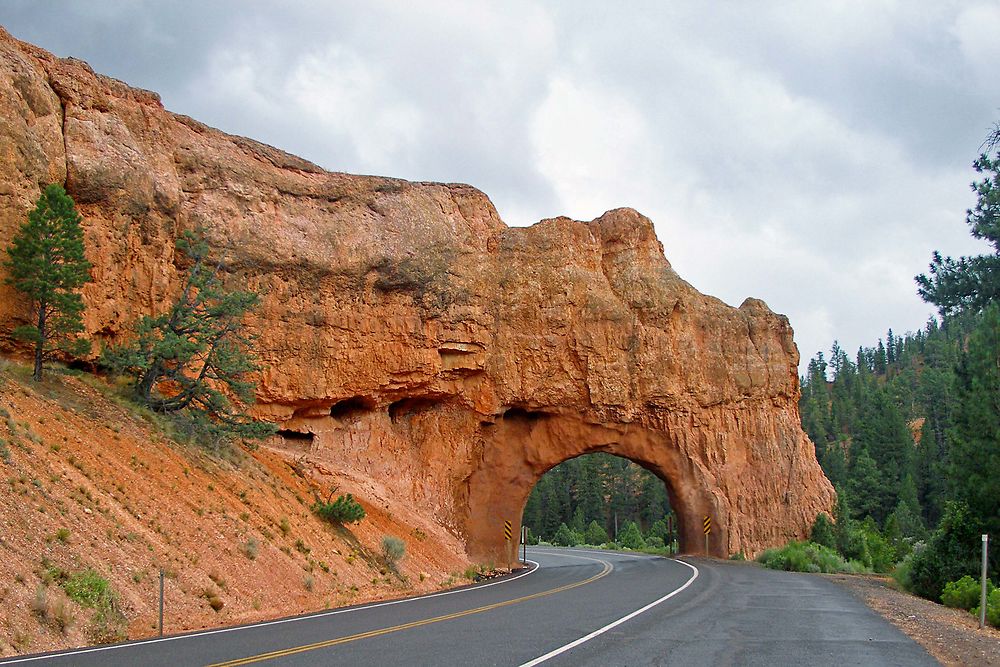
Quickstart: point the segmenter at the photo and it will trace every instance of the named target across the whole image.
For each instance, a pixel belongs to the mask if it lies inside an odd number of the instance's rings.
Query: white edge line
[[[6,665],[61,658],[75,655],[114,650],[138,646],[252,629],[294,622],[306,621],[331,616],[427,599],[481,589],[510,582],[536,572],[540,568],[540,564],[527,558],[526,562],[535,566],[526,572],[494,582],[480,585],[472,585],[464,588],[360,606],[347,609],[340,609],[252,624],[203,631],[105,646],[101,646],[65,652],[27,657],[9,660],[0,659],[0,665]]]
[[[533,667],[574,648],[624,623],[667,600],[688,588],[699,575],[699,571],[694,565],[675,559],[669,559],[687,566],[692,569],[694,573],[688,581],[677,589],[615,621],[587,635],[521,665],[520,667]]]

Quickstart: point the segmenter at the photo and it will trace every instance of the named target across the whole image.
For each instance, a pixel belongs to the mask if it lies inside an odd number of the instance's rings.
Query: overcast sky
[[[968,235],[963,212],[974,203],[971,165],[993,121],[1000,120],[1000,3],[970,1],[742,2],[444,2],[252,2],[3,0],[0,23],[17,37],[90,63],[95,70],[160,93],[166,107],[232,133],[251,136],[332,170],[471,184],[487,193],[508,225],[526,225],[561,214],[587,221],[614,207],[631,206],[652,218],[671,264],[695,287],[735,305],[754,295],[791,319],[803,362],[838,339],[847,350],[874,343],[891,326],[897,333],[920,328],[933,311],[916,296],[913,276],[925,270],[933,248],[954,256],[987,250]]]

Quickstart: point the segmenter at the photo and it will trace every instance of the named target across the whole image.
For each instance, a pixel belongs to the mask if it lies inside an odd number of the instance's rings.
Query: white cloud
[[[956,17],[952,32],[958,39],[961,51],[979,84],[984,85],[995,85],[997,64],[1000,58],[1000,6],[992,3],[988,4],[984,3],[966,7]]]

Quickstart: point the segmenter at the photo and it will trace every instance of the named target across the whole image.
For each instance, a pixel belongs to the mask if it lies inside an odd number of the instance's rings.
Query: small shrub
[[[204,589],[203,595],[214,612],[219,612],[225,606],[225,602],[221,598],[216,590],[212,589]]]
[[[75,620],[75,616],[71,607],[66,598],[60,596],[51,602],[51,607],[48,614],[49,619],[53,626],[61,632],[65,634],[73,624]]]
[[[865,570],[862,564],[849,564],[838,554],[830,548],[809,542],[802,542],[792,541],[783,547],[768,549],[757,558],[757,562],[770,569],[799,572],[824,573],[852,573]]]
[[[986,621],[995,627],[1000,628],[1000,589],[993,589],[989,594],[987,600],[986,617]],[[978,618],[980,614],[980,608],[978,605],[970,611]]]
[[[978,520],[972,516],[966,504],[949,501],[945,506],[944,515],[924,548],[915,551],[909,567],[909,591],[931,600],[940,600],[946,582],[958,580],[964,575],[979,570],[978,546],[980,542],[981,526]]]
[[[948,582],[944,587],[941,597],[941,602],[948,607],[970,610],[979,606],[981,594],[981,582],[967,575],[956,581]],[[987,594],[991,594],[994,589],[992,582],[987,580]]]
[[[56,532],[55,537],[58,541],[64,544],[68,542],[71,533],[69,529],[65,528],[59,528]]]
[[[69,576],[63,585],[63,589],[70,598],[82,606],[92,608],[97,607],[113,596],[109,581],[92,569],[88,569]]]
[[[819,513],[816,517],[810,533],[810,541],[814,543],[827,547],[831,549],[836,549],[836,536],[832,522],[826,513]]]
[[[281,517],[279,524],[279,528],[284,536],[288,536],[291,529],[289,521],[287,517]]]
[[[353,498],[352,494],[340,495],[334,502],[317,502],[313,504],[312,511],[322,518],[332,523],[339,524],[348,524],[357,522],[365,518],[365,509]]]
[[[241,550],[246,557],[251,560],[256,560],[259,550],[259,543],[256,538],[250,537],[246,542],[242,544]]]
[[[636,550],[644,548],[646,545],[638,526],[632,521],[626,523],[621,533],[616,540],[625,548]]]
[[[297,539],[295,543],[295,549],[304,555],[310,553],[311,549],[306,545],[302,539]]]
[[[554,545],[570,547],[575,546],[583,543],[583,536],[570,529],[564,522],[559,527],[552,540]]]
[[[43,584],[38,584],[32,606],[32,610],[41,620],[47,620],[49,611],[48,598],[48,588]]]
[[[397,563],[403,556],[405,552],[405,544],[403,540],[394,536],[387,535],[382,538],[381,543],[382,553],[386,561],[391,564]]]
[[[605,529],[596,521],[591,521],[585,530],[584,539],[587,544],[596,545],[602,544],[608,541],[608,535]]]
[[[729,556],[729,560],[734,561],[745,561],[747,556],[741,551],[732,554]]]
[[[895,564],[896,551],[890,542],[879,531],[873,520],[869,516],[860,526],[858,530],[864,545],[863,553],[868,557],[863,562],[876,572],[883,573],[891,572]]]
[[[314,577],[308,573],[303,579],[303,583],[304,587],[307,591],[312,592],[314,588]]]
[[[228,586],[226,581],[217,571],[213,571],[208,574],[209,579],[221,590],[226,590]]]

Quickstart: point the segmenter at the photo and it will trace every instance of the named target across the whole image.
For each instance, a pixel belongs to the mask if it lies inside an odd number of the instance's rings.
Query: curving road
[[[770,571],[750,565],[691,558],[676,560],[629,553],[534,547],[527,554],[539,567],[527,573],[486,584],[417,598],[329,611],[259,624],[48,655],[0,660],[0,665],[50,666],[121,665],[207,665],[231,667],[242,665],[674,665],[937,665],[923,649],[834,583],[820,577]]]

